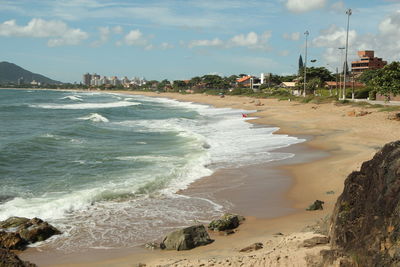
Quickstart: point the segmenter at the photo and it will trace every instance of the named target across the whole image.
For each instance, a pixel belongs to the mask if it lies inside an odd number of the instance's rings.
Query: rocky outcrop
[[[168,234],[163,240],[161,244],[161,249],[174,250],[179,250],[177,251],[185,250],[189,250],[199,246],[206,245],[214,241],[210,239],[208,232],[207,234],[206,228],[202,225],[195,225],[197,226],[192,226],[175,231]]]
[[[26,240],[22,239],[20,235],[17,233],[10,232],[0,231],[0,248],[7,249],[13,249],[20,250],[24,249],[27,244]]]
[[[347,256],[347,261],[356,266],[400,266],[400,140],[386,145],[369,161],[364,162],[360,170],[352,173],[346,178],[344,190],[338,199],[332,217],[330,235],[332,250],[323,252],[332,262],[332,255]]]
[[[14,253],[4,249],[0,249],[0,267],[35,267],[38,266],[27,261],[23,261]]]
[[[24,249],[27,244],[45,240],[54,235],[61,234],[61,232],[51,225],[38,218],[31,219],[20,217],[11,217],[4,221],[0,221],[0,248],[17,249]]]
[[[240,222],[244,220],[244,217],[235,214],[231,214],[227,213],[220,218],[216,220],[213,220],[208,226],[209,229],[216,231],[222,231],[229,230],[237,228],[240,224]]]

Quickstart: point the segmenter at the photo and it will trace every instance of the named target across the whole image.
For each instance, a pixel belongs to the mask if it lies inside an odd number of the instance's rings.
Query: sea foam
[[[83,117],[78,118],[78,119],[83,120],[89,120],[93,122],[109,122],[109,120],[105,117],[97,113],[91,113],[90,115]]]
[[[118,101],[120,102],[100,103],[91,103],[71,104],[42,104],[30,105],[30,107],[48,109],[89,109],[110,108],[123,107],[139,105],[141,104],[136,102],[122,101]]]

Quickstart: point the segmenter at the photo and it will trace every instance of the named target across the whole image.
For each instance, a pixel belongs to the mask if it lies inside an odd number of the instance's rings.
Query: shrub
[[[371,90],[369,93],[369,99],[372,100],[376,100],[376,94],[377,94],[376,90]]]

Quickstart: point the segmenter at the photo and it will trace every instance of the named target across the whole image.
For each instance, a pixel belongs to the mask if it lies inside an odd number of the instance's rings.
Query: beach
[[[400,122],[388,120],[388,112],[380,112],[376,109],[367,109],[371,113],[364,116],[353,116],[366,108],[345,105],[302,103],[272,99],[256,99],[248,97],[234,96],[221,97],[193,94],[130,92],[113,92],[111,93],[138,94],[156,97],[164,97],[183,101],[207,104],[216,107],[249,110],[258,110],[250,115],[258,117],[250,123],[280,127],[277,133],[307,138],[305,143],[297,144],[283,149],[301,156],[295,159],[272,163],[258,164],[245,167],[223,169],[208,177],[198,180],[180,193],[190,195],[209,193],[208,196],[228,200],[233,204],[232,211],[246,216],[246,220],[232,236],[221,236],[216,233],[211,233],[211,237],[216,240],[212,244],[184,252],[147,250],[143,248],[125,249],[110,252],[92,251],[71,257],[48,253],[39,253],[29,250],[21,254],[21,258],[36,262],[41,266],[134,266],[141,263],[151,266],[163,265],[170,266],[224,266],[306,266],[305,255],[317,255],[324,245],[310,249],[299,247],[303,240],[315,236],[309,228],[328,216],[343,188],[343,183],[348,174],[359,169],[363,161],[370,159],[376,151],[386,143],[399,139]],[[256,242],[263,242],[264,248],[255,252],[243,253],[238,250]],[[325,202],[323,211],[305,211],[307,207],[317,199]],[[269,183],[276,183],[280,185],[276,192],[268,192]],[[263,197],[264,191],[269,193]]]

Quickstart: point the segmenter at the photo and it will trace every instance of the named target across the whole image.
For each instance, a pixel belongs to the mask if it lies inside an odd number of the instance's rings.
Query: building
[[[92,77],[92,75],[88,73],[87,73],[83,75],[83,84],[87,86],[91,86],[90,85]]]
[[[373,70],[383,68],[387,63],[387,61],[383,61],[382,58],[375,57],[374,55],[374,51],[372,50],[367,50],[363,51],[358,51],[358,55],[360,58],[360,60],[351,62],[352,72],[356,77],[366,70]]]

